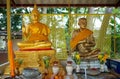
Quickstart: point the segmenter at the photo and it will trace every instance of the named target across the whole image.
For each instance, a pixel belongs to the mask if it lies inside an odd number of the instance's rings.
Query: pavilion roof
[[[54,7],[56,6],[57,8],[58,6],[62,7],[63,6],[64,7],[70,5],[70,6],[85,7],[119,7],[120,5],[120,0],[11,0],[11,6],[14,7],[24,7],[33,6],[36,2],[37,6],[46,7],[51,7],[49,6]],[[6,7],[6,1],[8,0],[0,0],[0,7]]]

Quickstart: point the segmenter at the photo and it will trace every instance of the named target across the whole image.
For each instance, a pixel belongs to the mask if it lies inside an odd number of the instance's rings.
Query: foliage
[[[19,32],[17,31],[21,30],[22,22],[22,15],[19,13],[23,13],[24,10],[27,14],[28,13],[27,9],[23,8],[15,8],[17,9],[11,8],[11,31],[14,32]],[[0,8],[0,16],[1,14],[0,19],[0,30],[6,30],[7,28],[7,20],[6,16],[7,18],[7,13],[5,8]]]
[[[120,8],[114,8],[113,11],[114,14],[120,14]]]
[[[120,53],[116,53],[112,52],[111,51],[110,58],[116,59],[120,59]]]
[[[15,66],[16,68],[20,67],[23,62],[23,59],[15,59]]]
[[[20,30],[21,30],[22,26],[21,28],[22,24],[22,16],[18,15],[12,15],[11,21],[12,19],[11,24],[12,25],[11,30],[16,32]],[[13,20],[14,20],[14,21],[13,22]]]
[[[7,28],[7,23],[6,10],[4,8],[0,8],[0,30],[6,30]]]
[[[45,68],[48,68],[49,66],[50,61],[50,57],[48,56],[43,56],[43,60],[45,65]]]
[[[72,58],[77,65],[79,65],[81,61],[80,59],[80,55],[79,52],[75,52],[73,53],[72,54]]]
[[[111,26],[111,35],[113,36],[111,37],[111,42],[112,44],[111,44],[111,49],[112,51],[115,51],[111,53],[120,53],[120,49],[119,48],[120,48],[120,42],[119,41],[120,40],[120,25],[119,22],[118,22],[120,20],[120,15],[116,15],[116,20],[114,20],[114,17],[111,19],[111,21],[110,21],[110,26]],[[114,23],[116,26],[114,26]],[[119,13],[120,11],[118,12]],[[116,14],[117,14],[115,11]],[[114,11],[114,10],[113,10]],[[114,12],[113,13],[114,13]],[[117,20],[118,20],[118,21]],[[115,40],[115,41],[114,41]],[[115,44],[114,43],[115,43]],[[115,46],[116,45],[116,46]],[[116,49],[116,50],[115,50]]]

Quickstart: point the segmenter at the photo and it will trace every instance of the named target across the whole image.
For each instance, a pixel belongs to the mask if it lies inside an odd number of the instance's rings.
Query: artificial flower
[[[43,60],[45,65],[45,68],[48,68],[49,66],[50,61],[50,57],[48,56],[43,56]]]
[[[80,63],[80,54],[78,52],[74,52],[72,55],[72,59],[73,59],[75,63],[79,65]]]
[[[103,64],[105,63],[107,58],[108,58],[108,54],[104,53],[102,53],[98,55],[98,59],[102,65]]]

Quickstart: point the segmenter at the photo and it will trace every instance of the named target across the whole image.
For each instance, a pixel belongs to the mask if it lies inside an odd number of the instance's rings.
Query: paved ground
[[[0,64],[2,64],[8,61],[8,54],[6,52],[0,51]]]

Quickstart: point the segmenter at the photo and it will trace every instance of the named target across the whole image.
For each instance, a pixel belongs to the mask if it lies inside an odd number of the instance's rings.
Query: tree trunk
[[[103,21],[101,26],[98,38],[97,43],[97,48],[100,48],[102,52],[103,51],[105,50],[102,50],[106,47],[104,46],[105,44],[106,33],[109,23],[109,21],[111,16],[112,15],[108,14],[112,12],[112,9],[110,8],[106,8],[106,13],[105,14],[107,15],[104,15]]]

